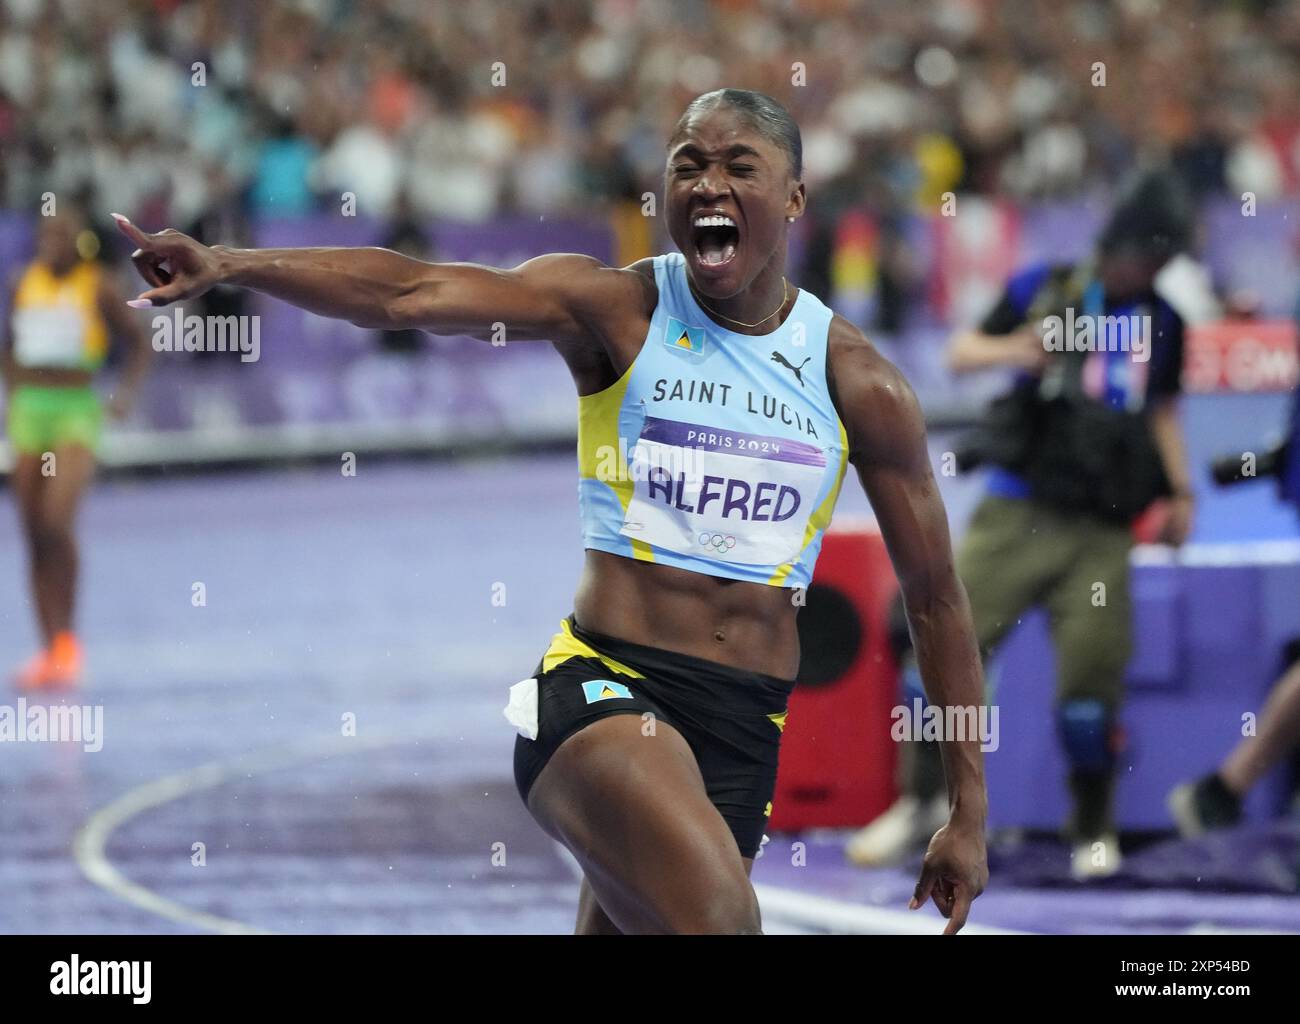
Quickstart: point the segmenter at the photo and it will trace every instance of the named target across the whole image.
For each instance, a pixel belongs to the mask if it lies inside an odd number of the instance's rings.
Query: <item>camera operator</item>
[[[1047,608],[1057,664],[1057,728],[1070,765],[1068,776],[1075,811],[1067,830],[1073,844],[1072,873],[1081,879],[1114,874],[1121,861],[1112,813],[1124,672],[1132,650],[1129,562],[1134,520],[1157,499],[1169,499],[1161,540],[1178,546],[1192,529],[1193,499],[1177,411],[1182,363],[1183,320],[1153,289],[1154,276],[1188,241],[1190,216],[1175,185],[1153,175],[1140,181],[1114,211],[1090,258],[1076,265],[1038,265],[1012,276],[1001,299],[977,330],[957,334],[949,347],[949,366],[957,374],[1000,365],[1018,371],[1012,392],[997,401],[957,457],[961,468],[990,463],[989,491],[973,515],[957,556],[957,568],[969,594],[978,639],[986,658],[1032,606]],[[902,801],[849,841],[848,857],[861,864],[890,862],[926,830],[937,806],[930,791],[937,776],[933,743],[908,752],[910,774]],[[1089,321],[1095,329],[1091,345],[1062,343],[1058,325]]]

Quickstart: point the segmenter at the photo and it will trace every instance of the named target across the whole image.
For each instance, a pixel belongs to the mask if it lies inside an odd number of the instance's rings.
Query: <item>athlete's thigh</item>
[[[575,935],[619,935],[623,934],[602,907],[589,881],[584,874],[580,889],[577,919],[575,930]],[[753,858],[742,858],[747,877],[752,873]]]
[[[601,906],[589,881],[584,873],[580,887],[575,935],[619,935],[624,933],[613,922]]]
[[[576,856],[597,901],[613,925],[625,932],[703,931],[757,925],[757,907],[744,862],[729,827],[709,799],[695,757],[678,731],[663,721],[647,734],[638,715],[614,715],[597,720],[566,739],[551,757],[529,792],[528,807],[540,824]]]

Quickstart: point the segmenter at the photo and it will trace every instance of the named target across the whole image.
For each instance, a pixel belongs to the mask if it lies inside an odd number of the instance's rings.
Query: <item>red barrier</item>
[[[851,525],[826,533],[814,580],[798,619],[804,658],[783,734],[780,767],[770,826],[775,831],[814,827],[863,825],[885,810],[894,800],[897,746],[890,738],[891,710],[900,702],[897,667],[888,644],[888,610],[898,586],[882,538],[874,525]]]

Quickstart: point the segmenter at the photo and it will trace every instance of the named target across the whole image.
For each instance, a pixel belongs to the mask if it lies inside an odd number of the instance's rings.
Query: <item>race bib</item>
[[[648,417],[629,459],[629,472],[635,485],[620,534],[681,554],[742,563],[775,566],[798,558],[827,463],[823,449],[804,442]]]
[[[85,362],[85,325],[80,310],[67,306],[34,306],[15,310],[13,314],[14,344],[14,356],[19,365],[27,367],[79,367]]]

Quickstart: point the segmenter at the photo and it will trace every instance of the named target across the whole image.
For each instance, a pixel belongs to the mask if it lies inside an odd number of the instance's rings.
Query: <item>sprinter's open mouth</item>
[[[697,216],[692,224],[695,248],[699,262],[706,266],[715,267],[727,264],[735,257],[739,240],[739,231],[733,219],[727,215],[713,214]]]

